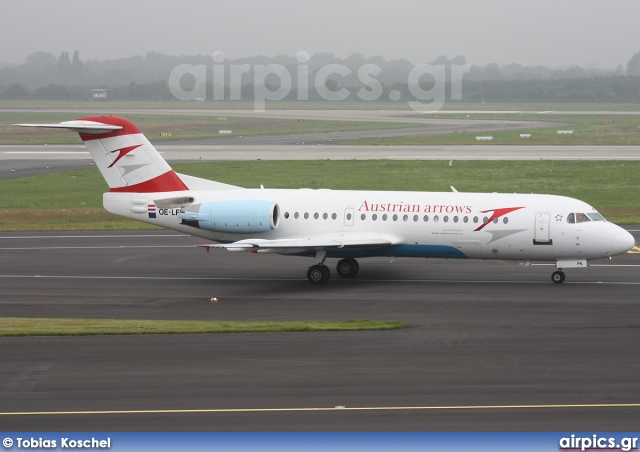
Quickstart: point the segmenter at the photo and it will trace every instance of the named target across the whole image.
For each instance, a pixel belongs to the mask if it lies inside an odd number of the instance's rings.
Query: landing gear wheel
[[[312,266],[308,268],[307,277],[308,281],[312,284],[324,284],[328,282],[330,278],[330,272],[329,268],[325,265],[321,264],[317,264]]]
[[[565,278],[565,276],[564,272],[560,271],[557,271],[552,274],[551,278],[554,284],[555,283],[560,283],[564,282]]]
[[[337,272],[341,277],[346,278],[352,278],[356,276],[359,270],[359,264],[355,259],[351,258],[346,258],[339,261],[337,265]]]

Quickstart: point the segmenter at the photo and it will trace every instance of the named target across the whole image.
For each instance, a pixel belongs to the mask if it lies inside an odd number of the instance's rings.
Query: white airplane
[[[247,252],[305,256],[316,258],[306,275],[311,284],[324,284],[330,279],[330,270],[325,264],[326,258],[339,258],[336,271],[341,277],[352,278],[359,272],[357,259],[371,256],[534,261],[555,261],[556,270],[550,277],[555,284],[565,281],[564,268],[586,268],[590,260],[609,257],[626,252],[635,246],[633,235],[618,226],[608,222],[591,206],[579,200],[556,195],[475,193],[440,192],[348,191],[297,189],[248,189],[176,173],[132,122],[116,116],[95,116],[54,124],[15,124],[28,127],[63,128],[78,132],[109,186],[109,191],[103,195],[103,208],[112,213],[217,242],[199,246]]]

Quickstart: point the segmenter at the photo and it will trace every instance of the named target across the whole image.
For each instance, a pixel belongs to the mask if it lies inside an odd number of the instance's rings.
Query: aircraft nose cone
[[[635,240],[633,236],[625,230],[621,229],[616,233],[614,240],[614,254],[620,254],[626,252],[633,248],[635,245]]]

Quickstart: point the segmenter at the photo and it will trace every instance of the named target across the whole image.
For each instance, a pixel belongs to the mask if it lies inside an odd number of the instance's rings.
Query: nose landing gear
[[[559,283],[557,284],[564,282],[565,278],[565,274],[563,271],[559,270],[553,273],[551,277],[553,283]]]

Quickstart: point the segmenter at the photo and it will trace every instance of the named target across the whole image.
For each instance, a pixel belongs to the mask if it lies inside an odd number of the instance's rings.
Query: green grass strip
[[[398,321],[355,320],[337,321],[200,321],[178,320],[131,320],[109,319],[53,318],[7,318],[0,318],[0,336],[64,336],[109,335],[166,334],[205,334],[238,333],[343,331],[388,330],[406,328],[405,324]]]
[[[640,224],[640,187],[638,180],[640,161],[557,161],[535,160],[509,161],[454,161],[450,168],[448,161],[404,161],[400,160],[338,161],[265,161],[176,163],[172,166],[179,172],[234,185],[257,188],[262,184],[267,188],[323,188],[361,190],[451,191],[451,185],[461,192],[537,193],[562,195],[580,199],[592,205],[610,221],[621,224]],[[94,168],[37,176],[4,180],[0,181],[0,231],[71,230],[110,230],[151,228],[146,224],[111,215],[102,208],[102,195],[108,188],[98,170]]]
[[[444,120],[452,119],[465,120],[523,121],[562,123],[566,125],[532,129],[527,128],[528,123],[523,123],[520,129],[477,132],[467,132],[464,123],[460,123],[455,133],[439,135],[422,135],[351,141],[345,144],[354,145],[391,145],[395,146],[415,145],[497,146],[501,145],[538,146],[546,145],[635,146],[640,144],[640,118],[636,115],[611,115],[605,112],[597,114],[494,114],[486,113],[425,115],[424,118]],[[477,141],[476,136],[493,136],[492,141]],[[574,132],[570,135],[558,135],[557,130],[570,130]],[[522,139],[519,134],[530,134],[529,138]]]
[[[136,124],[149,140],[156,142],[168,140],[186,140],[200,138],[221,137],[219,130],[231,131],[228,135],[223,136],[226,141],[238,136],[259,135],[286,135],[304,133],[316,133],[321,138],[325,132],[389,129],[416,127],[420,124],[367,121],[288,119],[280,119],[257,117],[211,116],[147,114],[132,113],[122,115]],[[33,112],[0,112],[0,145],[51,144],[82,144],[80,139],[76,133],[67,133],[54,129],[28,129],[12,126],[13,123],[53,123],[71,120],[82,117],[96,116],[98,113],[80,112],[53,113]],[[158,134],[172,134],[165,137]]]
[[[0,108],[29,109],[68,109],[77,110],[88,109],[105,111],[131,109],[157,109],[198,110],[221,109],[254,110],[254,101],[221,101],[189,102],[174,100],[159,101],[137,100],[109,100],[96,102],[89,100],[46,100],[42,99],[34,100],[17,100],[1,99]],[[441,110],[456,111],[540,111],[640,111],[640,105],[631,103],[586,103],[554,102],[476,102],[446,101]],[[266,103],[266,110],[412,110],[407,101],[334,101],[270,101]]]

